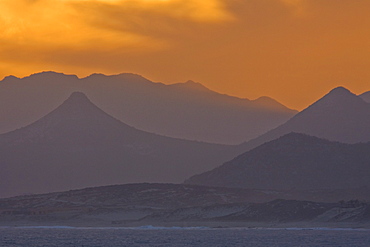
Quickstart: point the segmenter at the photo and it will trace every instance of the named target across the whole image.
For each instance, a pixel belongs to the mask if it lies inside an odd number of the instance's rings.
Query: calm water
[[[214,247],[229,246],[251,246],[256,247],[261,246],[278,247],[282,246],[309,247],[317,246],[354,247],[370,247],[370,230],[334,230],[316,229],[312,230],[296,229],[218,229],[196,228],[153,228],[149,227],[139,228],[106,228],[102,229],[96,228],[39,228],[0,228],[0,247],[49,247],[56,246],[61,247],[65,246],[82,247],[109,247],[128,246],[132,247],[139,246],[173,246],[177,247],[188,246],[210,246]]]

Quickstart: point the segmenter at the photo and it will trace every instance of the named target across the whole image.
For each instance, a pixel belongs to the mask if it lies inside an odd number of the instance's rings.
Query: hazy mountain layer
[[[138,75],[130,74],[123,74],[111,76],[96,74],[80,79],[73,75],[66,75],[53,72],[44,72],[20,79],[15,77],[8,77],[0,82],[0,133],[4,133],[29,124],[37,120],[55,108],[74,91],[84,92],[95,103],[107,113],[128,124],[142,130],[163,135],[185,139],[228,144],[238,144],[256,137],[285,122],[297,112],[289,109],[269,97],[262,97],[253,101],[220,94],[210,90],[200,84],[191,81],[169,85],[152,82]]]
[[[239,147],[188,141],[161,136],[138,130],[123,123],[107,114],[90,102],[88,98],[82,93],[73,93],[62,105],[44,117],[29,126],[4,134],[0,135],[0,197],[31,193],[37,193],[57,191],[92,186],[134,182],[181,182],[191,175],[211,169],[221,164],[242,152]]]
[[[357,96],[341,86],[334,89],[326,95],[304,110],[297,114],[285,123],[274,129],[244,144],[245,150],[249,150],[269,141],[276,139],[291,132],[301,133],[326,139],[346,143],[351,143],[366,142],[370,141],[370,104],[364,101],[361,97]]]
[[[332,142],[303,134],[291,133],[273,141],[264,144],[239,156],[217,168],[199,175],[194,176],[187,180],[186,183],[213,186],[235,187],[252,189],[286,191],[353,189],[364,187],[370,188],[370,142],[361,144],[344,144],[336,142]]]

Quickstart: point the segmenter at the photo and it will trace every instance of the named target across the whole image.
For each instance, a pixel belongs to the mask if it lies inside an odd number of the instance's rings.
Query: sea
[[[236,247],[234,246],[253,247],[265,246],[272,247],[354,247],[370,247],[370,229],[336,229],[314,228],[309,229],[295,228],[276,229],[227,228],[208,228],[204,227],[184,228],[177,227],[169,228],[146,226],[134,228],[98,228],[52,227],[0,227],[0,247],[7,247],[107,247],[115,247],[126,246],[130,247],[153,246],[164,247],[168,246],[181,247],[189,246],[194,247],[200,246],[209,247]]]

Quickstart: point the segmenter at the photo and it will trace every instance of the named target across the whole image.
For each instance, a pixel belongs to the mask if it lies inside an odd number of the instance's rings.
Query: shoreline
[[[119,225],[107,224],[107,222],[102,223],[72,222],[60,222],[56,223],[46,222],[0,222],[0,229],[103,229],[121,229],[144,230],[194,230],[229,229],[262,230],[333,230],[337,231],[342,230],[370,230],[370,225],[368,222],[360,223],[346,222],[334,223],[312,222],[290,222],[284,223],[262,222],[207,222],[202,221],[198,222],[133,222]]]
[[[71,230],[270,230],[272,231],[277,230],[298,231],[302,230],[313,231],[370,231],[370,228],[364,228],[360,227],[356,228],[343,228],[339,227],[335,228],[327,227],[305,227],[301,228],[287,227],[278,227],[274,228],[268,227],[180,227],[176,226],[170,227],[161,227],[149,225],[145,225],[138,227],[85,227],[63,226],[0,226],[0,230],[3,229],[40,229]]]

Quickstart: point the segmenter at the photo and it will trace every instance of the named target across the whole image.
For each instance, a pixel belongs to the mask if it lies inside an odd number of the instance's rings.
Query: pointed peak
[[[91,102],[87,96],[82,92],[73,92],[64,103],[69,102],[79,102],[77,103],[83,102],[87,102],[91,103]]]
[[[358,96],[354,94],[350,91],[347,89],[343,87],[337,87],[333,89],[317,102],[339,102],[352,101],[356,101],[361,100]]]
[[[74,92],[68,97],[71,98],[83,98],[88,99],[86,95],[82,92]]]
[[[89,108],[92,106],[96,107],[95,104],[90,101],[90,100],[84,93],[80,92],[73,92],[63,103],[61,106],[61,107],[74,108]]]
[[[333,89],[328,93],[330,94],[353,94],[348,89],[342,86],[338,86],[340,87],[337,87]]]

